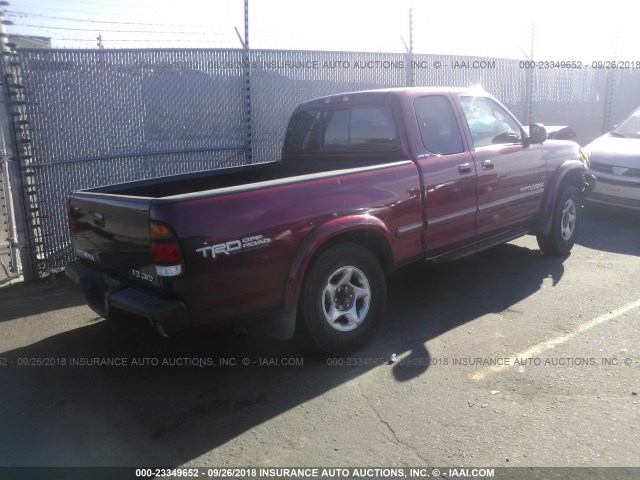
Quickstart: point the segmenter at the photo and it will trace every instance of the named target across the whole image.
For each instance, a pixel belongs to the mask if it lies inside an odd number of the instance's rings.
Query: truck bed
[[[235,187],[250,186],[257,183],[289,179],[298,176],[303,176],[345,170],[362,167],[372,166],[381,163],[370,159],[356,159],[348,161],[341,160],[321,161],[297,161],[285,162],[281,161],[235,167],[169,176],[84,190],[86,192],[103,193],[122,196],[153,198],[159,198],[203,192],[208,192]]]

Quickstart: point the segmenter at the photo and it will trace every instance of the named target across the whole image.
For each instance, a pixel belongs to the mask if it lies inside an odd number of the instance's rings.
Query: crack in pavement
[[[362,390],[362,388],[359,388],[360,394],[365,400],[380,422],[386,426],[388,430],[391,434],[393,438],[389,439],[389,437],[385,436],[394,443],[399,446],[407,448],[410,450],[427,465],[429,465],[428,460],[423,456],[420,453],[413,445],[402,440],[397,434],[395,430],[388,421],[383,418],[379,411],[375,406],[372,401],[368,398]]]

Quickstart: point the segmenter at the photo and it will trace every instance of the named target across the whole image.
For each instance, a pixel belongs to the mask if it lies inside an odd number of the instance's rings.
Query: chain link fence
[[[523,123],[536,122],[574,127],[582,144],[593,139],[640,104],[640,70],[615,71],[590,69],[528,69],[520,61],[490,58],[399,54],[307,51],[171,49],[161,50],[71,50],[27,49],[17,51],[9,73],[13,104],[12,117],[18,145],[18,158],[30,233],[29,250],[34,278],[64,267],[71,256],[65,215],[67,193],[83,188],[187,172],[278,160],[287,122],[292,110],[301,102],[324,95],[365,89],[408,86],[480,86],[504,102]],[[249,73],[249,89],[244,81]]]
[[[66,197],[71,191],[95,186],[245,164],[245,122],[241,114],[245,101],[242,85],[242,69],[228,68],[241,63],[240,52],[231,50],[216,51],[206,50],[178,51],[173,50],[79,51],[34,49],[19,51],[19,96],[24,99],[17,119],[28,130],[28,141],[20,152],[21,174],[29,184],[30,229],[33,233],[31,258],[38,277],[65,266],[70,257],[69,240],[66,224]]]

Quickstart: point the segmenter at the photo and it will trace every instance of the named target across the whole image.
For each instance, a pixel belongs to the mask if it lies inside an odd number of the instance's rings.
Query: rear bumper
[[[66,276],[82,288],[87,304],[97,313],[107,319],[112,318],[115,309],[148,319],[160,326],[164,331],[173,332],[188,329],[190,325],[188,310],[185,304],[179,300],[164,298],[157,293],[149,289],[131,284],[88,267],[82,261],[76,260],[66,266]]]

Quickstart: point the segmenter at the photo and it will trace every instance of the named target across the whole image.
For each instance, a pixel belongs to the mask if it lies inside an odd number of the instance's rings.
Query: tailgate
[[[144,198],[116,197],[89,193],[79,192],[71,195],[69,201],[69,223],[74,251],[78,257],[93,263],[106,271],[138,280],[142,283],[157,283],[152,255],[149,228],[149,218],[150,200]]]

